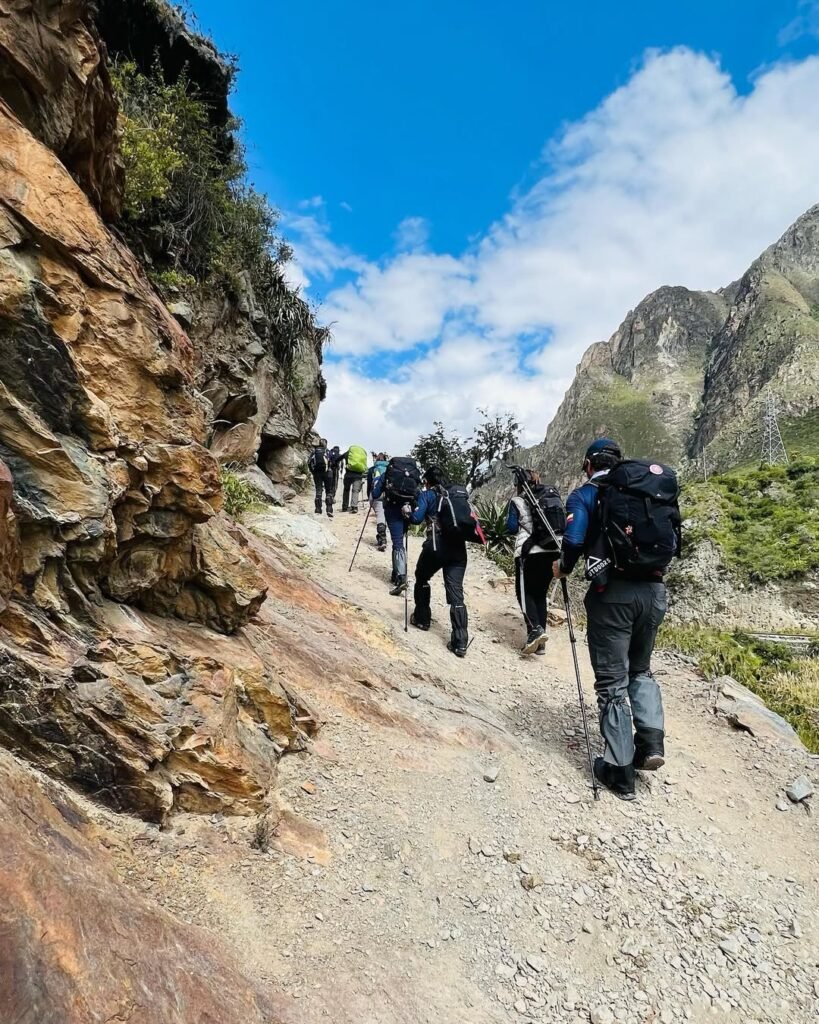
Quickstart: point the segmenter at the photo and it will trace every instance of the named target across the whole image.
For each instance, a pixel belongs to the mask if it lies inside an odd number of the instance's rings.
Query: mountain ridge
[[[801,441],[802,451],[819,449],[819,424],[811,426],[819,408],[819,204],[810,208],[735,281],[715,292],[664,285],[649,294],[628,314],[609,340],[592,343],[582,356],[573,379],[540,444],[515,454],[522,463],[538,469],[565,491],[577,481],[584,448],[592,437],[613,434],[629,455],[661,458],[689,472],[705,447],[711,469],[724,470],[754,459],[759,450],[764,393],[769,386],[778,400],[786,442]]]

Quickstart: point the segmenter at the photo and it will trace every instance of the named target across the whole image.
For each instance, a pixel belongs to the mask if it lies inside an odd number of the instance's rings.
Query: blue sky
[[[517,408],[532,439],[541,436],[584,347],[610,334],[643,293],[666,282],[716,287],[728,282],[806,206],[819,200],[815,163],[818,6],[804,0],[691,0],[678,4],[631,0],[628,4],[520,2],[504,10],[487,0],[423,0],[412,5],[322,2],[291,4],[214,0],[192,0],[199,22],[222,49],[237,53],[242,68],[232,106],[243,119],[254,181],[281,208],[300,261],[292,274],[338,329],[327,367],[331,396],[319,422],[324,430],[368,435],[338,438],[378,448],[377,429],[390,447],[406,446],[438,416],[467,431],[477,404]],[[587,308],[573,321],[569,298]],[[352,405],[366,410],[350,420]]]

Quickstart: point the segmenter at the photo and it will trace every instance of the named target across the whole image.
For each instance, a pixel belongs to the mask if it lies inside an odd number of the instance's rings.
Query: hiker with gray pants
[[[587,616],[587,638],[598,700],[600,729],[605,745],[604,755],[595,759],[594,772],[599,782],[623,800],[635,799],[635,770],[656,770],[664,764],[664,715],[661,690],[649,667],[657,634],[668,607],[663,575],[673,555],[680,553],[676,475],[661,464],[623,460],[617,443],[602,437],[588,447],[582,468],[589,480],[570,494],[567,504],[567,525],[560,560],[553,565],[554,577],[566,577],[583,556],[590,585],[584,600]],[[631,466],[636,468],[634,486],[620,482]],[[652,489],[643,495],[638,475],[644,471]],[[612,552],[612,536],[620,537],[624,550]],[[647,538],[640,553],[636,539]]]

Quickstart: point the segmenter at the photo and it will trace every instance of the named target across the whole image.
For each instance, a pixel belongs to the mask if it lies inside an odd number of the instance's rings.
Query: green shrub
[[[767,466],[741,473],[729,473],[711,478],[708,482],[685,485],[681,504],[684,518],[694,519],[693,527],[685,533],[686,544],[691,545],[709,537],[721,550],[726,565],[744,579],[755,582],[764,582],[801,576],[819,567],[819,516],[815,513],[819,503],[819,459],[806,457],[795,460],[788,465]]]
[[[809,750],[819,754],[819,657],[796,658],[787,646],[763,641],[742,632],[731,632],[695,626],[665,623],[658,634],[657,648],[671,649],[694,657],[704,675],[711,679],[727,674],[755,693],[772,709],[791,723]]]
[[[209,108],[185,73],[173,82],[167,82],[158,63],[146,75],[133,61],[121,60],[112,63],[112,76],[121,108],[122,149],[126,170],[123,227],[133,247],[143,255],[160,290],[167,291],[190,282],[214,284],[238,298],[242,285],[237,272],[246,271],[257,303],[270,321],[277,354],[284,359],[296,356],[305,340],[321,346],[328,338],[328,330],[317,325],[312,309],[284,280],[282,267],[293,251],[276,234],[279,213],[247,181],[247,166],[236,120],[218,128],[211,123]]]
[[[222,487],[224,511],[233,518],[239,519],[248,512],[264,509],[267,503],[265,497],[261,492],[228,468],[223,468],[220,474]]]

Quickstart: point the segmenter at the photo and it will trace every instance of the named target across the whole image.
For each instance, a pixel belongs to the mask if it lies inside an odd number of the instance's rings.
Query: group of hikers
[[[587,448],[581,469],[586,480],[569,494],[565,507],[557,489],[543,482],[536,471],[513,466],[515,489],[506,509],[506,530],[514,539],[515,590],[526,628],[521,656],[546,653],[548,596],[553,581],[565,580],[581,562],[589,585],[584,598],[589,654],[594,675],[604,753],[592,765],[594,780],[625,801],[635,799],[635,771],[654,771],[664,765],[664,717],[661,691],[649,668],[656,635],[666,613],[667,600],[664,576],[673,558],[680,555],[681,530],[676,473],[658,462],[624,458],[616,441],[598,437]],[[392,543],[391,595],[408,597],[407,541],[411,527],[425,525],[426,533],[414,572],[413,610],[407,621],[417,629],[428,631],[432,621],[430,580],[441,570],[451,623],[448,649],[459,658],[466,657],[470,644],[464,590],[468,545],[486,541],[467,488],[452,481],[438,464],[419,468],[414,459],[373,452],[371,465],[364,449],[353,445],[343,453],[322,441],[313,450],[309,464],[315,484],[315,512],[322,514],[322,494],[330,517],[342,467],[344,471],[343,511],[357,512],[364,479],[369,507],[376,517],[376,548],[386,550],[388,532]]]

